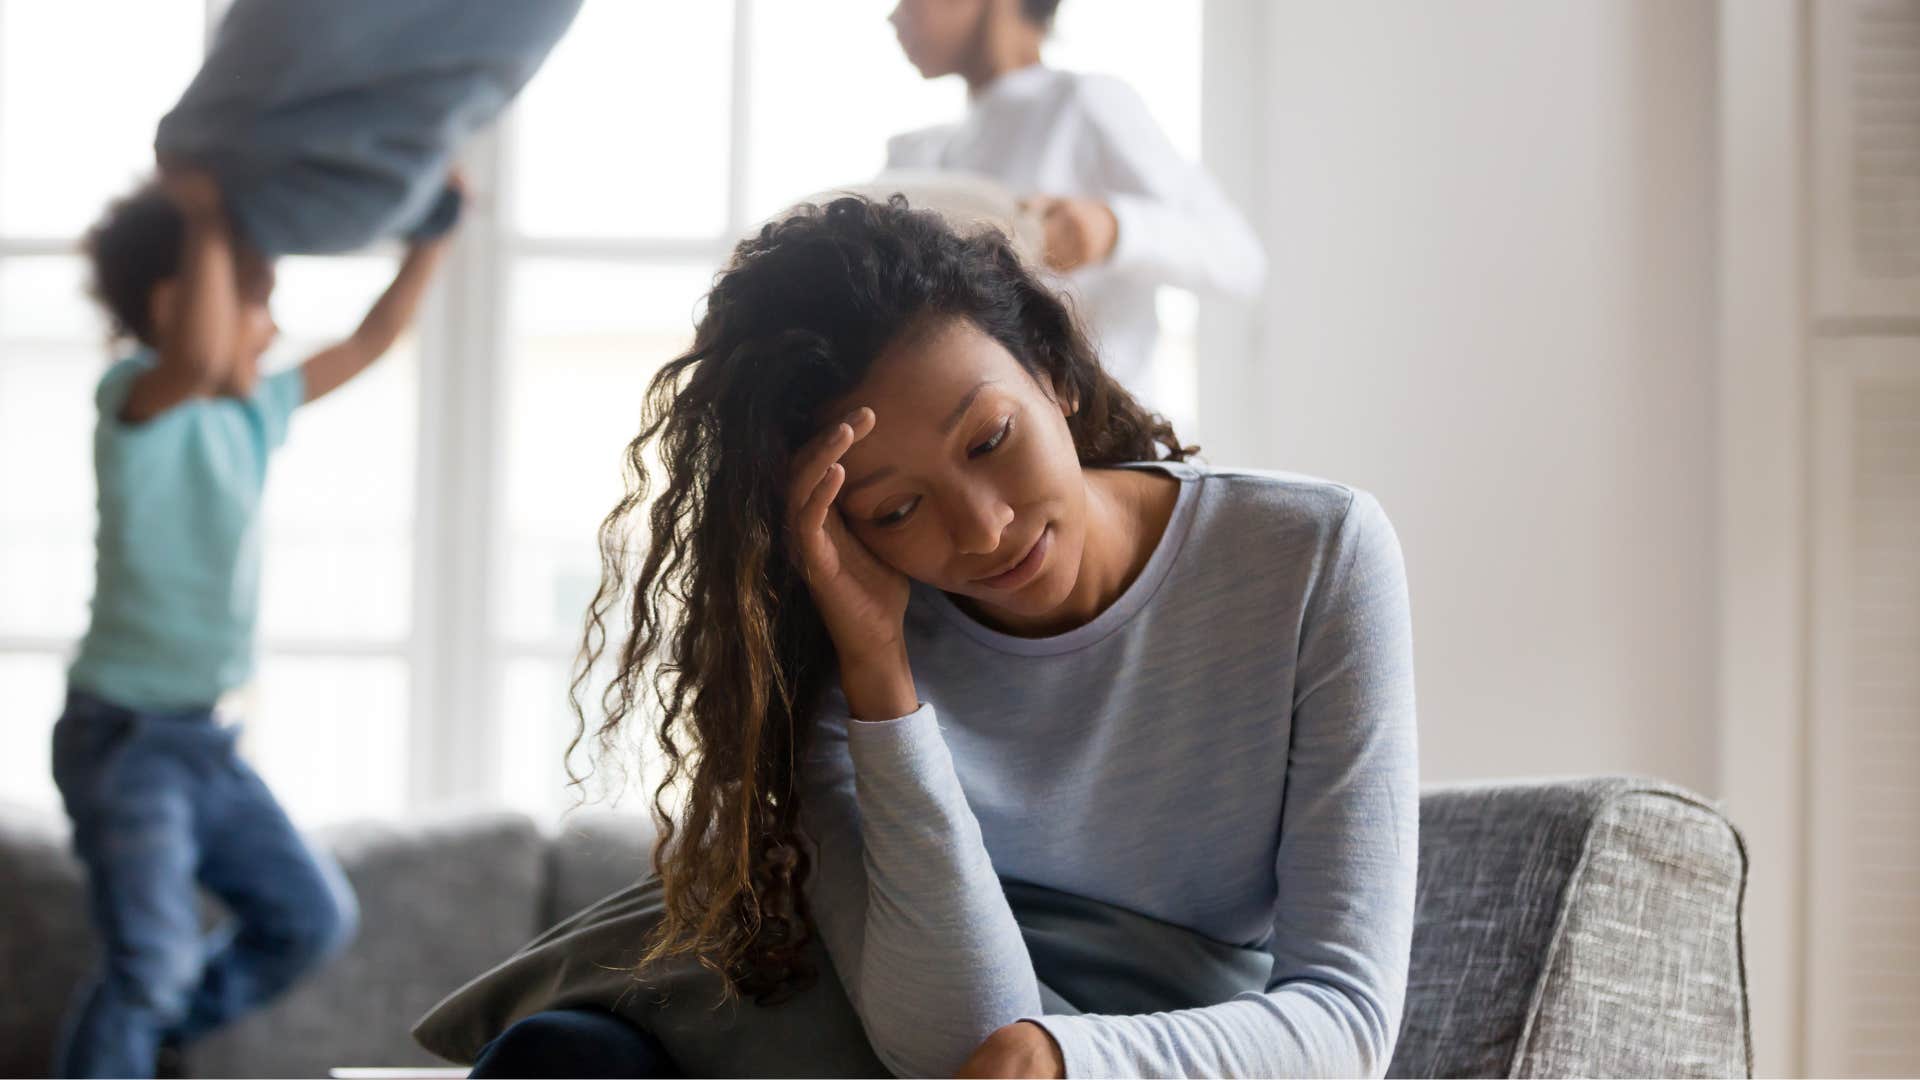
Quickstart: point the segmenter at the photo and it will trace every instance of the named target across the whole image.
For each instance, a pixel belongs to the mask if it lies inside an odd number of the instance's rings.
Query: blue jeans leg
[[[516,1022],[483,1048],[469,1075],[473,1078],[535,1078],[542,1077],[609,1078],[677,1077],[681,1075],[659,1042],[648,1033],[609,1012],[591,1007],[542,1011]]]
[[[151,1076],[162,1039],[190,1040],[273,998],[350,940],[358,923],[354,895],[336,864],[308,847],[264,784],[234,751],[235,732],[216,723],[209,709],[154,714],[128,710],[75,691],[54,734],[54,773],[73,822],[75,851],[88,872],[90,909],[104,949],[103,971],[82,993],[55,1057],[58,1072],[71,1076]],[[233,918],[209,935],[201,932],[197,886],[203,886],[224,902]]]
[[[350,943],[358,927],[358,907],[353,891],[335,860],[308,845],[256,772],[237,756],[229,753],[202,791],[206,808],[199,829],[199,881],[231,911],[234,923],[210,943],[203,974],[187,1013],[173,1034],[188,1042],[280,994]]]
[[[56,1075],[151,1077],[161,1040],[187,1013],[202,970],[203,950],[194,882],[196,860],[192,800],[182,771],[164,760],[149,760],[136,748],[138,722],[133,718],[85,718],[70,724],[68,716],[56,732],[56,777],[74,822],[74,851],[86,870],[89,911],[101,938],[102,971],[83,989],[56,1055]]]

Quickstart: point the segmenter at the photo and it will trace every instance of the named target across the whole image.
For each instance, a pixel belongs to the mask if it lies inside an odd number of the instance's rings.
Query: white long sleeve
[[[1132,89],[1112,77],[1072,73],[1036,65],[1001,77],[974,98],[963,121],[904,133],[888,142],[887,168],[949,170],[986,176],[1022,195],[1070,196],[1098,200],[1113,209],[1118,229],[1115,249],[1106,262],[1076,271],[1060,280],[1074,297],[1106,367],[1138,395],[1153,400],[1152,363],[1159,332],[1155,293],[1165,285],[1249,302],[1259,296],[1266,277],[1266,257],[1254,230],[1202,167],[1179,154]]]
[[[1202,168],[1182,156],[1152,119],[1139,94],[1117,79],[1089,75],[1078,82],[1078,92],[1100,156],[1108,203],[1119,225],[1118,238],[1107,266],[1121,272],[1144,275],[1156,283],[1248,301],[1257,297],[1266,279],[1266,257],[1249,223]]]

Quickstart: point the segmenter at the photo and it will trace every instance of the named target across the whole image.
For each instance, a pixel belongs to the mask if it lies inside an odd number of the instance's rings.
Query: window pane
[[[82,258],[65,255],[0,258],[0,346],[15,354],[48,344],[83,345],[96,356],[106,355],[102,346],[108,327],[98,305],[88,293],[88,270]],[[132,352],[133,345],[116,350],[121,356]]]
[[[575,802],[575,789],[570,788],[562,758],[575,726],[567,699],[569,665],[563,660],[522,658],[509,661],[505,671],[504,702],[500,725],[501,796],[504,802],[544,823],[555,820]],[[588,757],[584,751],[576,757],[576,769],[582,769]]]
[[[405,808],[409,756],[407,667],[399,659],[268,656],[264,658],[245,713],[248,720],[242,744],[250,760],[301,827],[349,819],[399,816]]]
[[[660,365],[684,349],[691,339],[695,305],[709,286],[712,270],[696,264],[649,265],[585,260],[540,259],[523,262],[513,273],[510,311],[505,517],[508,529],[498,627],[508,639],[572,646],[599,576],[596,537],[597,524],[623,494],[622,464],[625,445],[638,433],[645,385]]]
[[[645,763],[638,749],[644,745],[651,752],[651,730],[637,722],[620,741],[625,749],[616,763],[606,766],[597,761],[591,735],[572,756],[574,771],[588,775],[582,788],[570,787],[563,757],[577,725],[566,697],[573,663],[558,657],[515,657],[505,668],[504,704],[498,749],[501,765],[501,800],[547,824],[576,809],[615,810],[648,815],[658,772]]]
[[[204,32],[203,0],[0,0],[0,234],[42,237],[76,236],[97,216],[107,200],[127,190],[138,177],[151,171],[154,128],[197,71]]]
[[[649,4],[591,0],[522,96],[515,110],[513,216],[521,232],[539,235],[589,236],[719,237],[727,222],[732,5],[724,2]]]
[[[0,654],[0,708],[4,708],[7,722],[0,724],[0,804],[54,814],[61,813],[61,803],[51,776],[51,733],[65,698],[65,658],[51,654]]]
[[[0,632],[36,637],[77,637],[84,627],[93,569],[94,485],[91,464],[91,440],[95,419],[92,390],[105,367],[101,325],[81,291],[79,260],[67,257],[0,259],[0,598]]]
[[[884,167],[886,139],[896,133],[960,118],[965,90],[956,78],[927,83],[904,58],[886,18],[894,0],[783,0],[755,5],[750,39],[752,115],[748,214],[756,221],[823,189],[871,178]]]
[[[291,426],[287,445],[273,460],[266,496],[267,548],[262,575],[262,629],[268,639],[322,636],[360,641],[391,641],[404,637],[410,624],[413,503],[417,427],[417,349],[410,335],[372,368],[321,401],[300,408]],[[284,335],[266,363],[269,368],[295,363],[352,330],[391,278],[396,262],[386,257],[283,259],[274,307]]]
[[[1198,428],[1198,392],[1197,332],[1199,301],[1192,293],[1176,289],[1160,289],[1157,295],[1156,307],[1161,327],[1161,334],[1154,353],[1152,400],[1156,409],[1168,418],[1181,439],[1195,441]]]

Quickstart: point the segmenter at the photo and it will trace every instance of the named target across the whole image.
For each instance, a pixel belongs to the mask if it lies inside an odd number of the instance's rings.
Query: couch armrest
[[[1677,787],[1628,777],[1438,788],[1424,794],[1416,924],[1405,1023],[1389,1076],[1429,1076],[1718,1076],[1751,1074],[1751,1051],[1740,920],[1748,860],[1737,832],[1709,803]]]

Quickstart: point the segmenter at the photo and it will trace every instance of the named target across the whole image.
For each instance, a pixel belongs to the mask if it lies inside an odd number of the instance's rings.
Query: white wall
[[[1343,1],[1259,7],[1267,63],[1254,76],[1263,131],[1244,165],[1274,268],[1259,333],[1257,376],[1269,419],[1251,444],[1240,430],[1214,442],[1251,447],[1261,465],[1325,475],[1373,490],[1398,525],[1414,591],[1423,765],[1427,779],[1624,771],[1662,776],[1710,793],[1715,789],[1715,11],[1711,0],[1463,0],[1442,5]]]

